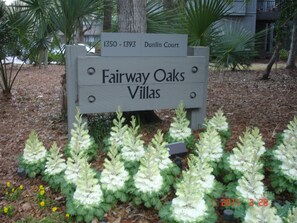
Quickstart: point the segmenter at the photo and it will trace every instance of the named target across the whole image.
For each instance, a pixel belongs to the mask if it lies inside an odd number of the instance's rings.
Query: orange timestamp
[[[221,198],[220,201],[220,205],[221,207],[240,206],[241,204],[240,200],[237,198]],[[249,206],[255,206],[253,205],[264,206],[269,206],[269,203],[267,198],[261,198],[257,201],[253,200],[255,199],[250,199],[249,204]]]

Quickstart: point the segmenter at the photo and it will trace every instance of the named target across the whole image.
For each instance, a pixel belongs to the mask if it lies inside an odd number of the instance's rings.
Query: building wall
[[[230,11],[230,15],[226,17],[223,21],[225,23],[231,23],[235,21],[241,23],[244,28],[250,32],[254,34],[256,31],[256,22],[257,4],[257,0],[251,0],[247,3],[246,4],[244,0],[235,0]]]

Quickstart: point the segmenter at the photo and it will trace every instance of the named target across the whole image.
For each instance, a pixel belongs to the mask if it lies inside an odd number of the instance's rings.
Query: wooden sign
[[[188,48],[188,56],[183,56],[177,52],[178,56],[130,56],[88,56],[84,46],[75,45],[73,46],[66,46],[66,63],[68,122],[68,132],[70,137],[70,130],[75,120],[76,108],[78,106],[82,114],[109,112],[115,112],[119,105],[122,111],[132,111],[176,108],[182,100],[187,110],[191,128],[196,129],[201,128],[205,118],[206,112],[206,104],[208,72],[209,49],[205,47]]]
[[[187,35],[183,34],[163,34],[141,33],[101,33],[101,56],[165,56],[169,57],[174,56],[187,56]]]

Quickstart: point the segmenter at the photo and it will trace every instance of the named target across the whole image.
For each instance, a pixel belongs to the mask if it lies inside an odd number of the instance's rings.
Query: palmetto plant
[[[189,44],[192,45],[208,46],[216,39],[217,35],[217,22],[227,15],[230,8],[230,3],[225,1],[209,0],[188,0],[185,4],[181,5],[184,9],[181,19],[180,27],[177,27],[180,32],[189,34]]]
[[[51,0],[48,1],[44,0],[23,0],[20,6],[24,12],[30,13],[30,22],[32,27],[31,50],[34,55],[38,55],[38,63],[41,67],[42,60],[47,67],[47,53],[50,47],[51,43],[52,36],[54,31],[51,25],[49,18],[49,13],[51,9],[52,11],[53,5],[53,1]]]
[[[68,44],[74,43],[74,39],[75,33],[83,18],[88,15],[89,16],[93,15],[97,12],[100,5],[100,1],[94,0],[54,0],[54,6],[53,10],[51,10],[50,14],[50,18],[55,28],[63,33],[65,37],[65,43]]]
[[[179,16],[178,16],[181,12],[179,5],[180,4],[175,4],[173,8],[171,9],[166,9],[163,4],[162,1],[156,0],[147,0],[146,8],[147,24],[147,32],[150,33],[171,33],[175,32],[174,25],[178,23],[179,19]]]
[[[4,1],[0,1],[0,43],[1,41],[0,50],[0,87],[4,95],[9,98],[11,94],[11,90],[17,76],[22,66],[20,66],[15,72],[14,67],[14,60],[16,56],[20,56],[24,53],[23,50],[23,46],[28,44],[27,37],[29,30],[30,32],[29,19],[29,15],[18,8],[14,5],[9,7],[5,7]],[[9,66],[5,61],[5,57],[12,55],[13,57],[12,63]],[[26,57],[29,55],[25,55],[25,59]]]
[[[218,36],[218,40],[212,50],[212,54],[215,60],[215,62],[218,67],[229,68],[233,70],[248,67],[251,63],[251,61],[256,54],[255,46],[257,37],[253,34],[245,29],[240,23],[236,22],[232,22],[224,25],[220,28],[220,33]]]

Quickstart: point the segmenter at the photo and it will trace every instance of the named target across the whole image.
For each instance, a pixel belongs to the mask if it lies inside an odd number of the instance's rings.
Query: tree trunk
[[[79,21],[77,31],[76,42],[79,43],[83,43],[84,41],[84,31],[83,22],[83,18],[79,18]]]
[[[118,28],[119,32],[139,32],[143,33],[146,32],[147,28],[146,15],[146,0],[118,0],[118,20],[119,18]]]
[[[276,47],[275,48],[274,52],[268,63],[266,68],[262,77],[263,80],[268,80],[269,78],[270,73],[273,65],[277,60],[279,57],[279,52],[281,48],[281,43],[277,43]]]
[[[42,67],[42,63],[44,59],[44,53],[43,49],[39,49],[38,55],[38,59],[39,69],[43,68]]]
[[[48,66],[48,48],[45,48],[44,57],[44,65],[46,69]]]
[[[118,19],[119,17],[118,28],[119,32],[133,32],[144,33],[147,31],[146,10],[146,0],[118,0]],[[140,111],[138,112],[133,112],[125,113],[124,116],[128,118],[132,115],[136,115],[134,116],[139,117],[142,124],[159,122],[160,120],[158,116],[153,112],[155,111]]]
[[[297,15],[295,15],[293,19],[293,23],[291,39],[290,49],[288,58],[287,62],[286,69],[296,69],[295,60],[296,62],[297,48]]]
[[[112,18],[113,4],[112,0],[104,0],[104,14],[103,31],[106,32],[110,32],[112,27]]]

